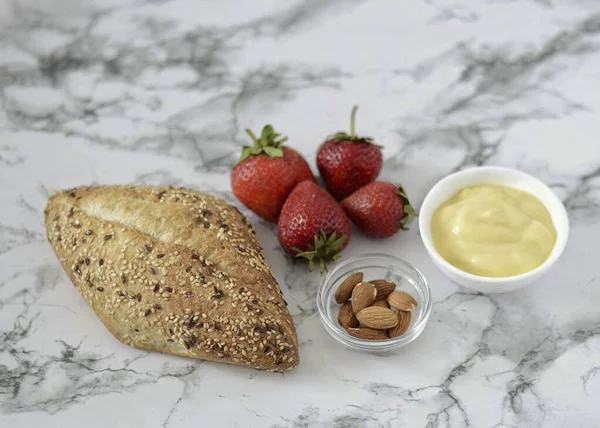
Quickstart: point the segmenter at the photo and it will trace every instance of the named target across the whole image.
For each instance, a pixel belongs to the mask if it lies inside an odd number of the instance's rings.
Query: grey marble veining
[[[600,3],[593,0],[525,0],[380,2],[376,1],[232,1],[0,0],[0,375],[0,427],[63,426],[112,427],[428,427],[596,427],[600,425],[600,292],[597,261],[600,253],[600,97]],[[500,296],[472,293],[449,282],[430,262],[413,223],[410,231],[381,242],[354,234],[344,257],[376,250],[401,256],[421,269],[431,284],[435,304],[428,328],[410,347],[389,355],[367,355],[341,348],[321,328],[314,299],[321,276],[288,259],[279,248],[274,227],[241,208],[251,219],[292,311],[301,346],[301,366],[284,376],[140,351],[120,344],[106,331],[67,280],[45,239],[42,210],[50,193],[60,188],[92,183],[146,183],[179,185],[216,193],[237,205],[229,186],[229,170],[246,138],[242,129],[272,123],[313,165],[317,147],[326,135],[348,127],[349,111],[358,103],[358,130],[384,146],[384,179],[402,182],[417,208],[430,187],[445,174],[474,165],[506,165],[532,173],[553,187],[569,209],[572,236],[562,259],[546,277],[526,289]]]

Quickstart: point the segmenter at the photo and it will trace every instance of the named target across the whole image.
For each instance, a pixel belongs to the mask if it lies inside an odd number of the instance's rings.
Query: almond
[[[390,307],[387,301],[385,300],[377,300],[369,307],[383,307],[389,309]]]
[[[403,311],[397,311],[398,320],[398,324],[394,327],[387,330],[387,333],[390,338],[394,338],[399,336],[405,333],[410,325],[411,319],[411,312]]]
[[[410,311],[417,307],[417,302],[414,297],[407,293],[403,291],[394,291],[386,298],[390,306],[402,311]]]
[[[346,329],[353,328],[358,326],[358,321],[354,313],[350,302],[346,302],[340,309],[338,316],[338,321],[341,326]]]
[[[370,281],[377,289],[377,293],[376,300],[384,300],[396,289],[396,284],[390,281],[382,279]]]
[[[388,338],[384,330],[380,330],[364,327],[359,328],[351,328],[347,329],[348,333],[352,336],[363,339],[370,340],[384,340]]]
[[[378,329],[386,329],[391,328],[397,325],[399,320],[397,314],[390,309],[379,307],[368,307],[357,313],[356,316],[362,327],[363,326]]]
[[[347,277],[338,287],[335,293],[335,299],[338,304],[342,304],[348,301],[351,297],[354,287],[358,284],[363,280],[363,272],[356,272]]]
[[[374,285],[370,283],[366,282],[362,282],[355,286],[352,292],[351,301],[353,310],[355,314],[366,308],[372,304],[375,300],[377,291]]]

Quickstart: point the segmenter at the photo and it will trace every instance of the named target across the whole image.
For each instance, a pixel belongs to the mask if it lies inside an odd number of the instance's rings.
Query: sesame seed
[[[157,253],[156,258],[160,259],[164,257],[166,255],[163,253],[159,253],[161,254],[158,254]]]
[[[97,291],[102,292],[104,291],[104,288],[102,287],[97,287]]]
[[[173,292],[173,288],[171,287],[166,287],[164,288],[166,292],[172,293]]]
[[[155,274],[156,274],[156,270],[152,267],[150,267],[149,270],[150,273]]]
[[[107,234],[105,235],[104,235],[103,239],[106,241],[112,239],[113,235],[111,234]]]

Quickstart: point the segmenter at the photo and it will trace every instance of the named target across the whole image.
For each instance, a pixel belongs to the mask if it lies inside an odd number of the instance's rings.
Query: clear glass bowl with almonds
[[[319,287],[317,298],[317,305],[323,326],[332,337],[350,348],[366,351],[377,352],[393,350],[409,344],[421,334],[427,324],[431,311],[432,305],[429,287],[425,278],[414,266],[404,260],[385,254],[363,254],[351,258],[341,263],[328,273]]]

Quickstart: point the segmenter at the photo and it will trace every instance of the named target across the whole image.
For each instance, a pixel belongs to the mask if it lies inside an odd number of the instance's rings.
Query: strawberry
[[[317,164],[318,168],[327,188],[337,200],[341,200],[360,188],[376,179],[382,168],[382,158],[381,147],[374,144],[372,138],[355,135],[355,116],[358,107],[354,106],[351,114],[350,135],[339,131],[322,144],[317,153]]]
[[[376,181],[364,186],[342,201],[341,205],[348,216],[362,232],[369,236],[379,238],[391,236],[401,229],[407,229],[406,224],[411,215],[417,215],[410,203],[402,186],[380,181]]]
[[[261,217],[272,222],[276,222],[282,207],[290,193],[297,184],[305,180],[315,180],[308,164],[302,156],[294,150],[282,145],[288,139],[275,132],[271,125],[265,125],[259,139],[250,130],[246,129],[253,142],[253,146],[244,146],[239,161],[234,167],[231,174],[231,185],[234,194],[241,202]]]
[[[340,253],[349,243],[351,232],[349,220],[337,201],[325,190],[312,181],[303,181],[294,188],[284,205],[278,223],[278,236],[280,243],[285,251],[293,256],[309,259],[309,270],[313,269],[315,261],[319,261],[322,273],[326,270],[326,263],[337,259]]]

